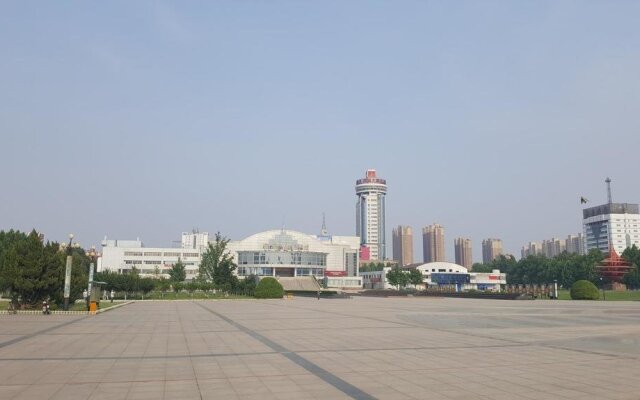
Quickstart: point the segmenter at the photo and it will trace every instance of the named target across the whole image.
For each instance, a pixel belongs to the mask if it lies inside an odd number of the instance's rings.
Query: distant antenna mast
[[[607,185],[608,203],[608,204],[612,204],[611,186],[611,180],[608,176],[605,181]]]
[[[322,216],[322,223],[321,232],[321,236],[328,236],[328,231],[326,225],[325,213],[323,211]]]

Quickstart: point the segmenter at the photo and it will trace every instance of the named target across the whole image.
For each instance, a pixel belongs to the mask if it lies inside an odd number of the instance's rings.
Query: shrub
[[[262,278],[256,287],[255,292],[255,298],[283,298],[284,292],[282,285],[274,278],[270,277]]]
[[[579,280],[574,283],[571,288],[570,291],[571,298],[574,300],[599,300],[600,296],[598,289],[592,282],[585,280]]]

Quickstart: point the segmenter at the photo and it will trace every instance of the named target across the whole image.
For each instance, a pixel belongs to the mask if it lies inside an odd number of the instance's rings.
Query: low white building
[[[361,288],[362,282],[358,276],[359,254],[360,245],[358,237],[327,235],[316,236],[288,230],[273,230],[255,234],[238,241],[230,241],[227,246],[227,251],[238,266],[236,274],[241,277],[252,275],[282,277],[313,276],[328,287]],[[98,261],[98,272],[107,270],[127,274],[134,267],[144,276],[167,276],[170,269],[179,259],[186,265],[187,281],[197,276],[201,260],[201,254],[206,250],[205,239],[208,239],[208,233],[183,233],[181,248],[148,248],[139,240],[111,240],[105,239],[102,243],[102,255]]]
[[[289,230],[271,230],[252,235],[242,240],[228,242],[227,249],[232,255],[238,267],[237,272],[238,276],[247,276],[251,275],[262,276],[292,277],[299,276],[313,276],[321,280],[327,275],[352,277],[358,275],[359,252],[360,242],[359,237],[343,236],[317,236]]]
[[[105,238],[102,243],[102,256],[98,259],[97,268],[98,272],[109,270],[115,272],[128,274],[134,266],[142,276],[161,276],[167,278],[170,268],[180,259],[185,266],[186,275],[188,280],[192,279],[197,276],[201,258],[201,253],[199,249],[183,248],[155,248],[147,247],[139,240],[109,240]]]
[[[424,289],[425,287],[444,286],[453,287],[460,291],[475,290],[483,291],[488,290],[498,292],[501,290],[501,285],[506,285],[506,274],[502,273],[498,270],[494,270],[490,273],[470,272],[464,267],[457,264],[446,262],[434,262],[423,264],[414,264],[401,267],[405,271],[416,269],[422,273],[423,277],[423,285],[418,289]],[[385,275],[392,269],[386,266],[383,270],[379,271],[360,272],[363,279],[363,287],[366,289],[394,289],[397,287],[390,285]],[[413,285],[409,285],[406,287],[413,287]]]

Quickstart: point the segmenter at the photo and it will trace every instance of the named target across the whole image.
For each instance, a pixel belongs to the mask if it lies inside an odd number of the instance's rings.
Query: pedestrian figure
[[[115,294],[114,290],[112,289],[110,293],[110,300],[112,304],[114,299],[114,294]]]
[[[320,290],[318,290],[317,293],[317,300],[321,299],[320,298]]]

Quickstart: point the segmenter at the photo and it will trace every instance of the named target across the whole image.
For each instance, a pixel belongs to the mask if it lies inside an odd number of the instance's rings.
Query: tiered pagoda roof
[[[630,263],[622,257],[618,255],[612,243],[610,244],[608,257],[604,259],[600,265],[596,266],[596,269],[600,276],[611,282],[621,282],[624,275],[632,270],[632,267]]]

